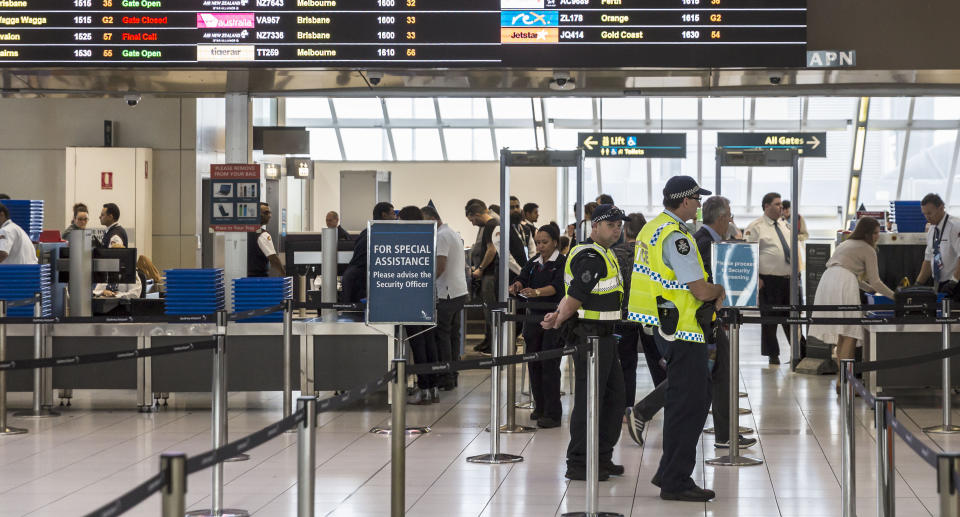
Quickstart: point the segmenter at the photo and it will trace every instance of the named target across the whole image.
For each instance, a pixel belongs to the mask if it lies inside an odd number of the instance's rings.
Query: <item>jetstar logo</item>
[[[501,28],[501,43],[556,43],[559,41],[558,28],[530,29]]]

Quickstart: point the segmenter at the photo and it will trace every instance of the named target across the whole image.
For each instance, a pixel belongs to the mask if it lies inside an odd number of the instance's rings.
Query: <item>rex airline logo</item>
[[[501,11],[501,27],[559,27],[559,15],[558,11]]]

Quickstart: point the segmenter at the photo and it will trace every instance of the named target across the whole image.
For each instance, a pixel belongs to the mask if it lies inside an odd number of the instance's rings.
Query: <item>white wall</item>
[[[391,171],[392,202],[397,209],[407,205],[425,206],[431,198],[443,221],[461,234],[469,246],[477,232],[464,216],[464,207],[468,199],[479,198],[488,203],[499,204],[499,162],[316,162],[315,167],[313,228],[323,228],[326,211],[333,210],[340,211],[340,170],[382,170]],[[557,169],[552,167],[538,168],[511,168],[511,194],[517,196],[521,203],[533,202],[539,205],[540,225],[557,219],[557,200],[558,178]]]
[[[0,125],[0,190],[14,198],[45,200],[45,228],[61,230],[70,209],[65,202],[65,148],[69,146],[103,146],[103,120],[116,120],[115,143],[116,147],[144,147],[153,149],[153,229],[154,261],[160,268],[196,266],[196,214],[197,200],[195,184],[196,101],[191,99],[145,97],[136,108],[129,108],[121,99],[0,99],[0,115],[6,123]],[[91,207],[93,223],[99,214],[99,207]],[[123,200],[116,200],[123,213]]]

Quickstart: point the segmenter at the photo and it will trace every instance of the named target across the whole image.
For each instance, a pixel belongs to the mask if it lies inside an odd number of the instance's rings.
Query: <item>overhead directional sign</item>
[[[772,149],[802,149],[802,157],[826,157],[827,149],[827,138],[825,132],[803,133],[781,132],[777,133],[718,133],[718,147],[728,149],[755,149],[759,148]]]
[[[686,133],[579,133],[579,147],[585,150],[585,157],[624,158],[686,158]]]

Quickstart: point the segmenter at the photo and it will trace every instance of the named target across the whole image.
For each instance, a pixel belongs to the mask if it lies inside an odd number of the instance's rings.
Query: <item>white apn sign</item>
[[[856,67],[856,50],[842,51],[836,51],[826,50],[824,51],[807,51],[807,68],[825,68]]]

